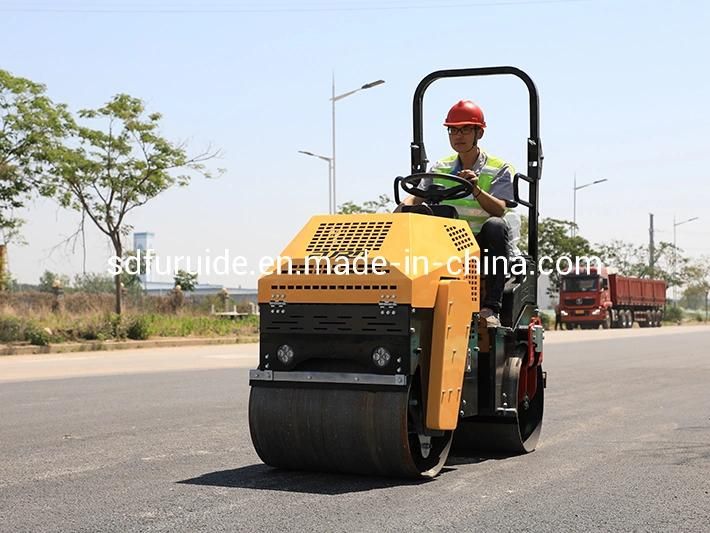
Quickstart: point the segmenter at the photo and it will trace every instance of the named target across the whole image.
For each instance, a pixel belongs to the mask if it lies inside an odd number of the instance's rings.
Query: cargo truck
[[[663,280],[621,276],[615,273],[608,273],[605,268],[599,269],[592,268],[580,274],[570,274],[562,277],[560,292],[560,316],[562,324],[568,329],[573,329],[579,326],[584,329],[603,328],[631,328],[636,321],[641,327],[661,327],[666,299],[666,284]]]

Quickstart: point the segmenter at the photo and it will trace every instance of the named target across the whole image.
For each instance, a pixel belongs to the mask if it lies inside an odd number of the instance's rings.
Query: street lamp
[[[699,219],[699,217],[693,217],[677,223],[674,215],[673,224],[673,274],[674,280],[673,293],[674,305],[677,305],[677,297],[675,281],[676,272],[677,252],[677,239],[676,230],[677,226],[679,226]]]
[[[600,179],[583,185],[577,186],[576,174],[575,172],[574,178],[573,197],[574,195],[573,206],[573,220],[572,237],[576,236],[576,205],[577,191],[588,187],[608,181],[606,178]]]
[[[333,158],[313,153],[309,151],[299,150],[298,153],[299,153],[317,158],[327,162],[328,164],[328,188],[329,192],[328,201],[328,208],[329,214],[333,214],[333,210],[332,208],[333,204],[332,197],[332,188]]]
[[[332,169],[331,174],[332,204],[331,209],[333,214],[336,210],[336,157],[335,112],[335,104],[336,102],[360,91],[372,88],[385,83],[384,80],[377,80],[363,85],[359,88],[341,94],[336,96],[335,91],[335,79],[333,73],[332,84],[332,95],[331,99],[332,105],[332,152],[331,161]]]

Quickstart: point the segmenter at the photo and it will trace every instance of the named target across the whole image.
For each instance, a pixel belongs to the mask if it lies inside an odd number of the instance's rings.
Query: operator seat
[[[423,214],[446,218],[457,219],[459,218],[458,213],[455,207],[451,205],[437,204],[432,205],[426,204],[419,204],[417,205],[404,205],[397,208],[396,212],[403,212]]]

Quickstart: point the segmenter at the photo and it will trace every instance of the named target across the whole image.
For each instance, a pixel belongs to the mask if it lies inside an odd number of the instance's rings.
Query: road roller
[[[539,130],[538,94],[530,76],[515,67],[490,67],[436,71],[423,79],[414,93],[410,176],[395,178],[395,198],[399,204],[400,190],[422,197],[424,203],[388,213],[313,216],[282,251],[272,269],[257,282],[260,314],[259,365],[250,372],[249,426],[253,445],[262,462],[275,468],[410,478],[436,477],[450,454],[474,458],[528,453],[535,449],[541,432],[546,376],[542,369],[544,333],[537,306],[538,224],[538,188],[543,160]],[[469,226],[446,201],[471,195],[471,184],[455,176],[447,176],[447,186],[436,184],[424,190],[417,186],[428,173],[422,126],[423,95],[430,84],[444,77],[511,75],[524,82],[529,92],[530,132],[527,144],[527,172],[514,175],[515,201],[529,212],[526,255],[518,258],[526,267],[507,276],[499,327],[490,327],[479,315],[482,293],[480,249]]]

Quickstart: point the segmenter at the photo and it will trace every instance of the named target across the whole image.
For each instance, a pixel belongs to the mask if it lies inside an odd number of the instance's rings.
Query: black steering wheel
[[[472,194],[474,185],[468,180],[455,175],[426,172],[396,178],[395,183],[395,190],[397,193],[398,185],[407,193],[425,200],[431,204],[437,204],[443,201],[462,199]],[[433,183],[426,190],[417,188],[422,178],[440,179],[442,178],[456,182],[457,185],[447,187],[441,184]]]

